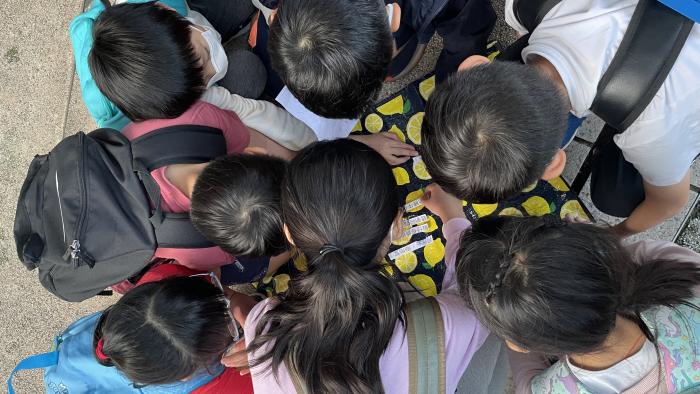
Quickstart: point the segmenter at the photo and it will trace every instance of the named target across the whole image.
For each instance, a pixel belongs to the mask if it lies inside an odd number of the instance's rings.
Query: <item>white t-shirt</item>
[[[572,364],[567,355],[566,362],[570,370],[583,385],[592,392],[599,394],[613,394],[620,393],[633,386],[646,377],[653,368],[658,364],[658,360],[656,348],[653,343],[647,339],[642,347],[637,353],[604,370],[596,371],[591,371],[580,368]]]
[[[623,133],[615,137],[615,141],[624,153],[625,158],[635,166],[647,182],[657,186],[667,186],[679,183],[687,172],[693,160],[700,152],[700,28],[696,23],[669,75],[649,105],[632,125]],[[558,71],[568,92],[574,115],[581,117],[586,116],[596,94],[598,82],[607,69],[621,42],[638,0],[563,0],[551,10],[531,35],[528,46],[522,52],[523,59],[527,60],[528,56],[539,55],[551,62]],[[522,34],[528,32],[515,18],[512,6],[514,0],[506,0],[505,13],[506,23]]]

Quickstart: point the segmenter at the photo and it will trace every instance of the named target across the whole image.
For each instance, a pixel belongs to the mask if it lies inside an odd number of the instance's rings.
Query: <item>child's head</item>
[[[293,94],[308,109],[321,116],[332,118],[357,118],[374,102],[387,74],[392,55],[392,39],[384,3],[377,0],[282,0],[275,18],[270,26],[269,51],[272,65]]]
[[[101,351],[106,359],[97,359],[101,364],[115,367],[133,382],[140,384],[167,384],[187,379],[196,373],[216,365],[233,340],[228,327],[230,318],[224,294],[214,285],[202,277],[177,277],[140,285],[126,294],[114,305],[106,310],[99,321],[95,334],[95,346],[102,340]]]
[[[280,205],[280,186],[284,177],[286,163],[281,159],[267,155],[247,154],[234,154],[211,161],[198,176],[192,192],[190,217],[195,227],[208,239],[232,255],[242,255],[255,257],[276,255],[285,251],[287,247],[283,232]]]
[[[457,275],[462,295],[470,301],[481,322],[495,334],[508,341],[510,348],[550,354],[584,354],[600,350],[606,339],[615,327],[616,318],[620,317],[641,323],[640,312],[658,305],[675,306],[692,297],[692,287],[700,283],[700,269],[692,263],[662,260],[635,262],[611,230],[585,223],[565,223],[551,216],[541,218],[533,217],[526,218],[496,217],[480,219],[474,226],[472,231],[463,234],[457,256]]]
[[[137,121],[178,117],[197,101],[205,89],[204,74],[204,65],[209,63],[207,50],[198,30],[186,19],[173,10],[152,2],[144,3],[126,3],[108,7],[102,12],[93,25],[93,45],[88,58],[89,67],[96,84],[102,93],[120,109],[130,120]]]
[[[273,371],[283,362],[300,377],[310,392],[381,392],[383,387],[378,368],[380,358],[389,342],[401,312],[402,300],[398,287],[383,271],[380,261],[389,243],[389,232],[399,212],[399,201],[390,167],[380,155],[362,143],[346,139],[319,142],[306,148],[290,163],[282,189],[282,211],[290,242],[307,257],[308,271],[301,277],[292,279],[284,299],[272,310],[266,312],[258,323],[258,335],[265,326],[266,334],[257,336],[250,346],[256,349],[274,342],[273,347],[260,357],[256,356],[257,364],[271,360]]]
[[[454,74],[436,88],[428,101],[425,116],[422,156],[433,179],[447,191],[469,202],[495,202],[510,198],[540,178],[549,179],[559,175],[565,163],[564,153],[559,148],[567,127],[567,109],[563,97],[552,82],[532,67],[508,62],[495,62],[474,67]]]

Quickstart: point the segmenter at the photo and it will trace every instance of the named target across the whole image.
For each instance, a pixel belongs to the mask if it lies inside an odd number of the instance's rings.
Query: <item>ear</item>
[[[277,7],[270,12],[268,19],[268,26],[272,24],[276,17],[277,11]]]
[[[292,238],[289,230],[287,225],[285,224],[283,224],[283,232],[285,236],[285,237],[290,244],[295,246],[294,242]]]
[[[491,63],[489,59],[483,56],[477,55],[472,55],[465,59],[458,67],[458,71],[462,71],[482,64],[486,64]]]
[[[505,342],[508,348],[516,352],[521,353],[529,353],[529,351],[519,346],[508,340],[505,340]]]
[[[253,147],[249,146],[249,147],[244,148],[244,153],[255,155],[267,155],[268,153],[267,149],[266,149],[262,147]]]
[[[555,178],[561,175],[566,164],[566,154],[563,149],[559,149],[555,154],[552,160],[546,168],[541,178],[544,180],[550,180]]]

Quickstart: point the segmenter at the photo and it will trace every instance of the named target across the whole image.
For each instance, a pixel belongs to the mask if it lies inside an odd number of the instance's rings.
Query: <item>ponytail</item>
[[[650,340],[655,340],[641,318],[642,312],[657,306],[671,307],[690,304],[694,286],[700,284],[700,268],[694,263],[673,260],[635,261],[611,230],[584,223],[566,223],[550,218],[516,218],[496,217],[482,219],[475,223],[471,232],[463,235],[457,255],[456,271],[461,293],[470,301],[480,321],[494,333],[530,351],[548,354],[583,354],[598,351],[613,329],[618,315],[637,322]]]
[[[622,292],[620,310],[621,314],[630,313],[637,314],[656,306],[674,307],[680,305],[687,305],[696,308],[699,308],[687,301],[694,296],[693,287],[700,284],[700,267],[696,264],[681,261],[669,260],[642,261],[640,265],[634,264],[628,285],[623,287]]]
[[[274,307],[263,314],[256,328],[256,336],[247,350],[252,352],[272,343],[271,349],[251,360],[252,366],[270,362],[275,375],[283,361],[292,376],[296,376],[310,393],[383,393],[379,362],[402,315],[403,297],[396,284],[387,275],[381,275],[380,252],[399,207],[390,167],[377,153],[362,144],[347,139],[317,143],[305,149],[291,162],[282,187],[282,214],[294,244],[306,257],[309,265],[306,273],[291,280],[287,294],[273,301]]]

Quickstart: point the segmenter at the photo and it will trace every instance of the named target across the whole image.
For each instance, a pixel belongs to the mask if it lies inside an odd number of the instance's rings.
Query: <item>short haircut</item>
[[[496,202],[514,197],[526,187],[540,178],[560,146],[567,127],[567,108],[564,98],[552,81],[530,66],[508,62],[495,62],[469,69],[453,75],[435,89],[427,104],[423,129],[423,147],[422,156],[433,179],[447,191],[469,202]]]
[[[280,208],[280,189],[286,167],[286,163],[281,159],[266,155],[236,154],[217,159],[208,164],[197,179],[191,198],[191,219],[195,227],[208,239],[230,254],[255,257],[272,256],[282,253],[287,249],[286,239],[283,233],[283,225]]]
[[[125,3],[109,7],[98,17],[93,26],[93,45],[88,58],[89,67],[98,89],[132,121],[173,118],[180,116],[198,100],[205,89],[202,66],[190,42],[191,23],[171,9],[149,2],[145,3]]]
[[[93,339],[93,349],[102,340],[102,353],[107,357],[96,360],[102,365],[116,368],[135,384],[152,385],[176,383],[199,373],[205,373],[220,364],[220,359],[233,341],[228,329],[227,304],[222,291],[201,277],[175,277],[140,285],[130,291],[104,312],[98,322]]]
[[[272,66],[296,98],[310,110],[319,115],[331,118],[357,118],[374,103],[385,79],[392,56],[392,38],[383,2],[375,0],[282,0],[275,18],[270,27],[270,35],[268,48]]]

